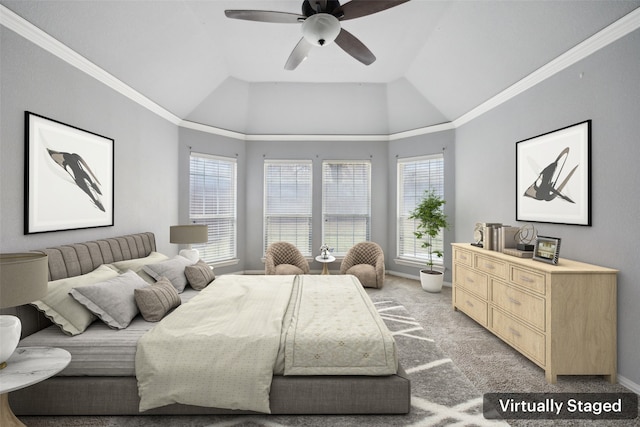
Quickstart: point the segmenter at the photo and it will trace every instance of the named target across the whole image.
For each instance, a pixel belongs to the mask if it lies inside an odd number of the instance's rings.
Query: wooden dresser
[[[462,311],[545,370],[546,381],[555,383],[558,375],[603,375],[612,383],[616,383],[617,270],[592,265],[560,258],[558,266],[474,247],[467,243],[453,243],[453,281],[452,303],[454,309]]]

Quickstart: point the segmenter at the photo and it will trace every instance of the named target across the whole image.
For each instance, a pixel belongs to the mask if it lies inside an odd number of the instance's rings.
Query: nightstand
[[[7,362],[7,366],[0,371],[0,427],[25,426],[13,413],[10,407],[8,399],[8,393],[21,389],[48,379],[63,370],[71,362],[71,356],[69,352],[63,349],[48,347],[18,347]]]

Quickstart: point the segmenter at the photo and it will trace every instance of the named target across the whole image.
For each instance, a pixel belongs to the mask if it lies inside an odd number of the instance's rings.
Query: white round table
[[[323,264],[323,268],[321,274],[326,275],[330,274],[328,268],[328,264],[335,261],[337,259],[333,256],[329,254],[327,258],[323,258],[320,254],[319,256],[316,256],[315,260]]]
[[[48,347],[19,347],[7,361],[7,366],[0,371],[0,426],[24,426],[13,413],[8,402],[8,393],[36,384],[55,375],[64,369],[71,362],[71,356],[69,352],[63,349]]]

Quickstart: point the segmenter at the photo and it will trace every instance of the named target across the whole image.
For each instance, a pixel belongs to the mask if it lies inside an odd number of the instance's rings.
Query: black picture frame
[[[516,143],[516,220],[520,221],[591,226],[591,119],[525,140]]]
[[[25,191],[24,234],[30,234],[77,229],[114,226],[114,140],[110,138],[27,111],[25,111]]]
[[[542,236],[538,236],[535,243],[533,255],[533,259],[555,265],[558,264],[561,240],[560,238]]]

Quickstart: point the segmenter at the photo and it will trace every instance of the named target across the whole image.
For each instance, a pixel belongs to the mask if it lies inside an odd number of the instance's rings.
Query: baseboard
[[[635,393],[640,395],[640,384],[635,383],[632,381],[622,376],[618,375],[617,378],[619,384],[629,389]]]

